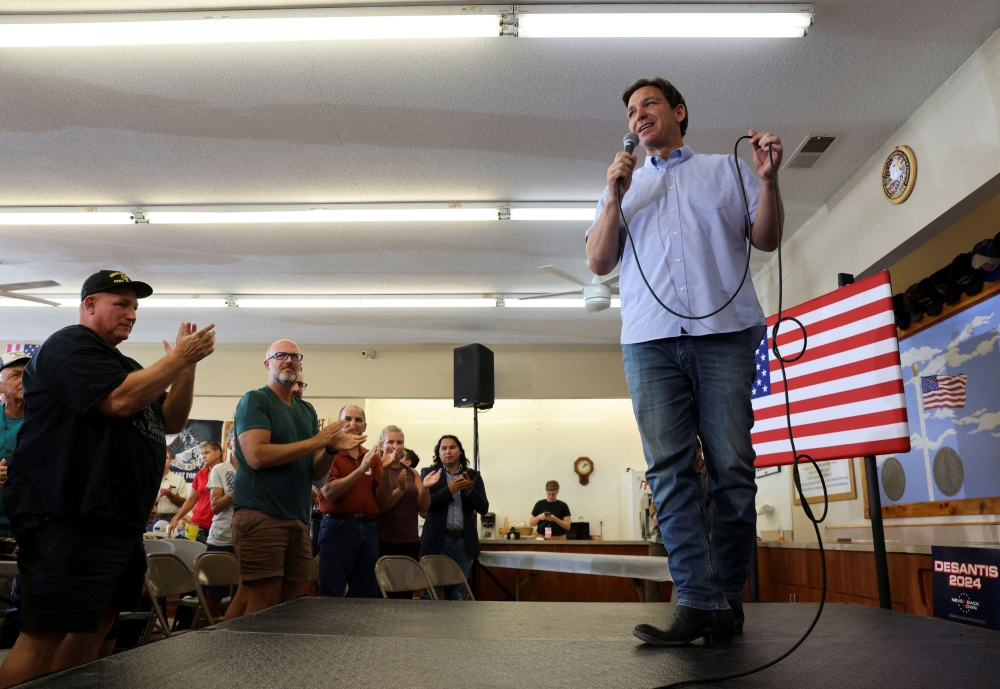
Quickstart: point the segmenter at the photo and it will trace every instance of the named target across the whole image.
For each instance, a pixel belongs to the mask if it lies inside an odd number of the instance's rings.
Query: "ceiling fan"
[[[562,278],[582,287],[582,290],[574,290],[558,293],[552,293],[523,298],[523,300],[548,298],[582,293],[584,299],[585,307],[588,312],[595,312],[604,310],[610,307],[612,295],[617,295],[619,291],[616,286],[619,278],[617,274],[603,280],[595,275],[590,282],[586,282],[552,265],[547,265],[539,269]]]
[[[59,302],[54,302],[37,297],[15,293],[21,290],[29,290],[59,286],[60,283],[49,280],[44,281],[39,281],[16,283],[0,284],[0,297],[5,297],[39,303],[52,306],[60,306]]]

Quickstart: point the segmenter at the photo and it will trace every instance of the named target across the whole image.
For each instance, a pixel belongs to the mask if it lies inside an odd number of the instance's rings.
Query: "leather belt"
[[[363,515],[357,514],[353,515],[347,514],[341,514],[331,513],[331,516],[360,523],[368,523],[374,521],[374,517],[367,515]]]
[[[456,538],[460,538],[465,536],[465,530],[455,530],[449,529],[445,531],[447,535]]]

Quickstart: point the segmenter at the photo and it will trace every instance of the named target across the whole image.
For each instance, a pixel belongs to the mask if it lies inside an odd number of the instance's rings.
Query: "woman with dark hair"
[[[457,562],[468,580],[473,562],[480,552],[476,514],[485,514],[489,507],[482,476],[477,472],[468,468],[469,462],[458,438],[452,435],[444,435],[440,439],[435,447],[432,466],[420,472],[425,484],[430,490],[430,505],[427,511],[421,539],[420,555],[445,555]],[[445,586],[444,597],[452,600],[460,600],[463,586]]]

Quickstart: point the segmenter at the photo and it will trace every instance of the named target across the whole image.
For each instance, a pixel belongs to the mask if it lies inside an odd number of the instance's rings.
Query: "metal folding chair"
[[[383,598],[388,598],[387,593],[401,591],[412,591],[421,589],[427,590],[430,598],[436,600],[437,596],[427,574],[418,562],[406,556],[385,556],[378,560],[375,567],[376,578]]]
[[[193,565],[193,573],[204,597],[204,587],[213,586],[238,586],[240,582],[237,559],[232,553],[218,551],[200,553],[195,559]],[[216,623],[223,621],[223,617],[212,617],[209,622]],[[223,607],[232,600],[227,597],[222,600]]]
[[[434,587],[456,585],[463,585],[469,600],[475,601],[472,590],[460,566],[452,559],[443,555],[428,555],[421,558],[420,564]]]
[[[166,601],[166,605],[173,605],[194,608],[191,629],[195,629],[200,619],[210,622],[211,618],[202,590],[192,572],[184,561],[173,553],[154,553],[147,556],[147,571],[145,580],[147,593],[151,601],[155,620],[148,628],[142,643],[147,641],[154,628],[158,626],[164,637],[170,637],[172,633],[164,612],[157,601],[173,595],[183,595],[194,591],[195,597],[187,596],[183,598]]]

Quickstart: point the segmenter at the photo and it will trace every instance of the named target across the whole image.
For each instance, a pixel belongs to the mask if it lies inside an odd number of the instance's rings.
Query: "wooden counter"
[[[638,602],[639,598],[634,584],[629,578],[550,572],[539,572],[536,583],[536,602]],[[481,550],[499,551],[534,550],[552,552],[574,552],[596,554],[631,555],[648,556],[650,543],[643,541],[607,541],[533,540],[522,539],[518,540],[481,540]],[[507,595],[491,578],[481,571],[476,571],[474,590],[477,600],[497,601],[507,599]],[[511,569],[491,567],[489,571],[509,592],[514,593],[516,571]],[[659,583],[660,600],[669,600],[672,589],[672,582]],[[530,583],[523,588],[523,595],[530,595]],[[529,572],[521,570],[522,580]],[[477,565],[476,570],[482,569]]]
[[[822,573],[820,556],[817,543],[759,542],[758,549],[759,592],[761,601],[786,602],[818,602],[822,591]],[[859,603],[878,607],[879,603],[873,548],[870,543],[824,544],[828,573],[827,601]],[[897,544],[887,544],[887,555],[892,609],[929,617],[933,617],[932,578],[932,559],[927,546]]]

